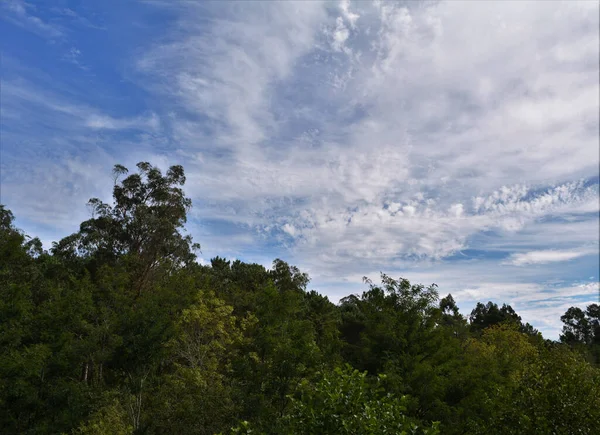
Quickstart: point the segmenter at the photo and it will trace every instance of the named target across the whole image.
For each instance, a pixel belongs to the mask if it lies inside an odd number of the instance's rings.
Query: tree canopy
[[[112,204],[94,198],[89,201],[91,216],[80,228],[45,251],[40,241],[17,230],[12,212],[0,205],[0,426],[5,434],[357,434],[591,434],[600,433],[600,310],[598,304],[569,308],[560,319],[565,323],[559,342],[546,340],[507,304],[478,303],[469,316],[462,315],[452,295],[441,296],[436,284],[426,286],[382,274],[378,283],[365,278],[365,292],[343,298],[337,305],[310,287],[310,276],[281,259],[275,259],[271,268],[215,257],[208,266],[195,262],[196,245],[184,229],[191,201],[184,193],[185,174],[182,166],[173,166],[165,173],[143,161],[132,175],[124,166],[115,165]]]

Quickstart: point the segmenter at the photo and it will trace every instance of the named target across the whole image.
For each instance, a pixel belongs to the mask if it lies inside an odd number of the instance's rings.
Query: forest
[[[571,307],[560,317],[564,325],[559,341],[547,340],[510,307],[481,300],[468,315],[461,313],[451,295],[434,285],[426,286],[383,274],[374,281],[365,277],[363,294],[347,296],[336,304],[309,287],[309,275],[280,259],[275,259],[271,268],[215,257],[208,266],[196,262],[199,246],[184,229],[191,202],[183,190],[186,178],[182,166],[172,166],[165,173],[144,161],[132,172],[120,164],[114,167],[113,201],[109,204],[93,197],[88,203],[92,214],[75,232],[44,250],[41,241],[18,230],[11,210],[0,205],[0,433],[5,434],[554,434],[600,434],[600,306]]]

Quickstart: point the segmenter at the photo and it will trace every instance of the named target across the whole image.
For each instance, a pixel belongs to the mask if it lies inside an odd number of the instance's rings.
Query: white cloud
[[[287,223],[282,226],[282,230],[286,233],[293,237],[296,233],[296,231],[295,227]]]
[[[88,71],[90,69],[82,63],[81,58],[81,51],[75,47],[71,47],[63,57],[64,60],[74,65],[84,71]]]
[[[470,239],[485,231],[500,231],[505,237],[534,228],[544,220],[598,211],[598,187],[577,180],[597,175],[598,81],[598,54],[591,50],[598,38],[598,17],[581,4],[521,2],[478,5],[458,2],[434,3],[419,7],[401,7],[392,3],[361,4],[360,15],[345,1],[328,14],[325,5],[314,3],[297,9],[270,3],[260,4],[260,15],[243,9],[212,17],[214,25],[194,26],[195,8],[186,9],[178,25],[189,33],[183,38],[173,38],[176,42],[155,46],[139,63],[149,87],[154,76],[171,85],[165,89],[187,112],[172,119],[180,144],[201,158],[187,162],[191,193],[213,204],[200,214],[244,224],[262,234],[276,228],[293,239],[290,255],[324,277],[342,273],[348,263],[367,268],[392,266],[397,258],[443,259],[471,246]],[[274,19],[273,29],[263,27],[264,16]],[[334,57],[338,51],[352,51],[353,57]],[[193,122],[194,116],[207,116],[212,122]],[[320,132],[304,142],[307,129]]]
[[[505,264],[516,266],[521,266],[537,264],[544,264],[556,262],[560,262],[572,260],[582,256],[591,254],[596,252],[587,249],[581,250],[569,250],[565,251],[553,250],[542,250],[513,254],[505,261]]]
[[[336,51],[343,51],[346,49],[345,44],[350,35],[350,31],[346,27],[341,17],[338,17],[336,21],[336,26],[333,32],[332,36],[332,40],[331,47]]]
[[[463,215],[464,209],[463,205],[459,203],[460,204],[454,204],[450,207],[449,212],[452,216],[453,215],[458,218],[459,217],[460,217]]]
[[[360,16],[359,14],[350,10],[350,1],[348,0],[342,0],[339,5],[339,7],[342,13],[344,18],[347,20],[351,27],[351,28],[355,28],[356,27],[356,23]]]
[[[95,129],[117,130],[130,129],[143,129],[152,131],[157,130],[160,126],[160,122],[156,114],[152,114],[146,117],[142,117],[119,119],[105,115],[98,115],[97,114],[88,116],[85,122],[85,126]]]
[[[86,17],[79,14],[74,10],[69,8],[53,8],[52,11],[76,24],[85,27],[89,29],[100,30],[104,31],[107,30],[104,26],[98,24],[91,21]]]
[[[47,118],[55,131],[63,128],[73,132],[89,128],[96,130],[115,130],[134,129],[150,131],[157,131],[160,127],[160,120],[155,113],[144,116],[118,118],[103,113],[87,103],[81,102],[72,98],[66,98],[50,89],[44,89],[23,79],[2,81],[2,103],[3,109],[23,117],[28,113],[35,112],[37,118]]]
[[[36,7],[21,0],[7,0],[2,3],[3,8],[10,13],[6,14],[3,14],[5,19],[9,20],[13,23],[41,36],[52,38],[57,38],[62,36],[63,32],[60,27],[57,26],[44,21],[33,13]]]
[[[166,84],[160,91],[180,97],[180,101],[190,113],[205,116],[212,120],[213,138],[226,145],[235,147],[239,153],[246,154],[253,145],[265,140],[277,132],[277,122],[269,106],[272,87],[289,76],[296,61],[314,47],[314,26],[320,23],[325,11],[321,2],[285,3],[263,3],[226,5],[228,16],[218,16],[208,27],[203,20],[199,25],[197,17],[207,12],[201,4],[189,3],[180,17],[179,26],[189,32],[185,37],[175,42],[156,46],[139,61],[138,66],[140,70],[152,76],[158,75],[166,78]]]
[[[130,166],[141,160],[160,161],[152,151],[140,145],[145,136],[151,132],[153,146],[161,144],[157,115],[115,118],[103,113],[75,93],[60,93],[61,86],[46,86],[21,78],[2,81],[2,124],[3,154],[1,176],[1,201],[14,211],[19,224],[30,234],[40,236],[48,249],[50,242],[77,230],[80,222],[89,218],[89,211],[85,205],[90,197],[99,197],[104,200],[110,200],[112,190],[110,172],[114,163],[123,163]],[[116,136],[124,132],[130,137]],[[115,151],[114,142],[120,147]]]

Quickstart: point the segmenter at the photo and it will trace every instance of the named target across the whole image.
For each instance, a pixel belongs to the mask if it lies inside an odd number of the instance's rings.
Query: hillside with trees
[[[570,307],[562,317],[564,328],[559,342],[547,340],[509,306],[483,301],[468,315],[461,314],[452,296],[433,285],[425,286],[382,274],[378,281],[366,279],[363,294],[346,296],[337,305],[309,287],[309,275],[277,258],[271,268],[215,257],[208,266],[196,263],[197,245],[184,229],[191,202],[184,192],[185,175],[182,166],[173,166],[165,173],[143,161],[133,173],[117,164],[111,205],[91,198],[92,217],[80,225],[79,231],[56,242],[45,252],[40,241],[16,229],[12,212],[0,205],[0,433],[9,434],[431,434],[600,434],[600,306]]]

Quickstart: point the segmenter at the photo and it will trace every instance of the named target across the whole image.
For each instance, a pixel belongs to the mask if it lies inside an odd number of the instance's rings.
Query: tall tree
[[[496,304],[490,301],[485,305],[479,301],[476,306],[472,311],[469,317],[471,330],[474,332],[479,333],[488,327],[502,323],[513,323],[519,326],[519,329],[523,332],[532,335],[537,335],[540,333],[532,327],[529,323],[523,323],[520,317],[510,305],[504,304],[500,307]]]
[[[186,197],[181,187],[186,180],[182,166],[171,166],[165,175],[157,168],[146,162],[137,163],[138,172],[119,180],[120,177],[128,174],[128,169],[121,165],[115,165],[114,170],[115,182],[113,190],[113,205],[106,204],[97,198],[89,199],[89,204],[93,214],[92,218],[82,223],[78,232],[54,244],[53,253],[64,258],[82,257],[89,260],[88,266],[93,271],[103,264],[123,260],[131,272],[133,288],[138,296],[146,289],[159,270],[168,272],[191,263],[195,260],[194,250],[200,246],[193,243],[191,236],[182,234],[187,212],[191,206],[191,200]]]
[[[585,351],[597,365],[600,363],[600,305],[596,304],[591,304],[584,310],[578,307],[570,307],[560,319],[564,324],[560,337],[560,341]]]

